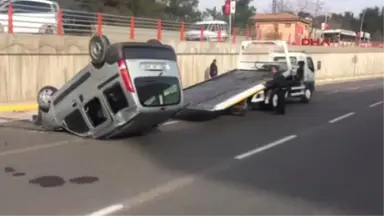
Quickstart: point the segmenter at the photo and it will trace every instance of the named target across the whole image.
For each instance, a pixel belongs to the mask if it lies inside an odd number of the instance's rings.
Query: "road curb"
[[[38,106],[37,104],[8,104],[3,105],[0,105],[0,113],[7,112],[24,112],[37,110]]]
[[[382,77],[384,78],[384,74],[377,74],[375,75],[367,75],[361,76],[349,77],[333,79],[326,79],[318,80],[316,81],[316,85],[323,85],[335,83],[340,83],[349,81],[360,80]],[[5,104],[4,105],[0,105],[0,113],[5,112],[22,112],[33,111],[37,110],[38,106],[37,104],[8,104],[10,105]]]

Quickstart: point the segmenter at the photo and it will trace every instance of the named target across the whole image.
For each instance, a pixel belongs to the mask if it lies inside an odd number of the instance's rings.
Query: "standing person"
[[[218,73],[218,69],[216,63],[216,59],[214,59],[211,64],[210,66],[209,75],[210,73],[210,78],[212,78],[216,77]]]
[[[282,72],[277,69],[276,67],[272,67],[273,77],[273,86],[274,90],[272,92],[273,94],[277,94],[278,99],[277,104],[276,110],[275,110],[277,114],[281,114],[284,115],[285,113],[285,93],[287,86],[287,84],[284,76]]]

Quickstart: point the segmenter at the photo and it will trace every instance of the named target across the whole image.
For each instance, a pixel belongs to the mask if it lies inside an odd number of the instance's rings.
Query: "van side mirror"
[[[321,68],[321,61],[317,61],[317,70],[320,70]]]

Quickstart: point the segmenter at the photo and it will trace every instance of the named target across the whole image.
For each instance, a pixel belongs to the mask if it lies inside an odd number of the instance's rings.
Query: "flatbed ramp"
[[[186,109],[192,110],[215,111],[223,110],[253,95],[264,88],[265,81],[270,80],[273,75],[269,72],[250,70],[246,70],[234,69],[212,79],[197,84],[184,89],[184,100],[187,105]]]

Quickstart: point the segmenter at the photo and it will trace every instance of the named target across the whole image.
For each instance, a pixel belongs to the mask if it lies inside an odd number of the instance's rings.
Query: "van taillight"
[[[129,92],[134,92],[134,88],[129,73],[127,66],[125,62],[125,60],[120,60],[116,63],[118,63],[118,65],[122,79],[126,88]]]

